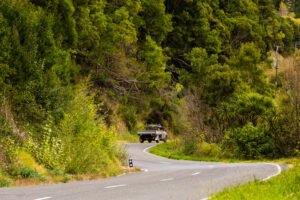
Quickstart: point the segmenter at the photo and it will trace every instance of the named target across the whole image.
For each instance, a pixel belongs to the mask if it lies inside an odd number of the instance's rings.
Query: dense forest
[[[300,16],[300,3],[295,0],[287,0],[283,1],[292,17],[283,17],[279,16],[280,0],[101,0],[0,0],[0,178],[6,174],[11,177],[20,176],[25,165],[22,161],[22,155],[31,156],[40,164],[49,170],[58,170],[71,174],[94,173],[116,173],[126,156],[117,141],[124,134],[134,134],[147,123],[159,123],[164,125],[170,133],[179,138],[187,153],[196,152],[198,144],[218,145],[223,151],[225,156],[245,159],[262,158],[272,158],[299,154],[300,142],[300,59],[295,50],[300,41],[300,26],[296,18]],[[294,57],[295,62],[289,73],[280,73],[278,80],[278,89],[274,86],[275,75],[267,76],[265,72],[273,67],[272,52],[279,45],[279,53],[286,57]]]

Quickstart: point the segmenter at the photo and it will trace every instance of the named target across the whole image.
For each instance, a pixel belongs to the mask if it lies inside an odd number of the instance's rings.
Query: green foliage
[[[205,101],[208,104],[213,106],[220,102],[225,100],[233,94],[241,84],[240,75],[238,71],[234,71],[230,69],[227,65],[223,66],[217,65],[215,65],[210,68],[204,81],[202,97]]]
[[[237,109],[236,111],[239,116],[240,121],[245,123],[246,122],[252,122],[255,126],[260,121],[261,121],[264,116],[274,108],[274,104],[273,99],[256,93],[250,93],[248,94],[243,94],[238,97],[237,102]]]
[[[119,165],[117,159],[121,159],[122,153],[120,149],[116,146],[116,140],[114,130],[108,130],[100,119],[97,118],[95,106],[93,103],[93,96],[89,96],[86,83],[83,83],[76,88],[76,95],[71,102],[68,111],[64,113],[64,117],[57,126],[50,120],[48,120],[48,124],[43,128],[43,135],[39,136],[32,134],[33,139],[27,140],[26,145],[26,149],[33,154],[37,161],[49,169],[56,170],[61,170],[67,173],[77,174],[84,173],[114,173],[119,170]]]
[[[295,9],[295,13],[297,18],[300,18],[300,4],[297,0],[296,2]]]
[[[261,62],[261,54],[259,48],[258,48],[252,43],[245,43],[247,44],[242,44],[242,45],[236,58],[236,61],[234,61],[233,65],[240,71],[241,75],[241,77],[245,83],[251,87],[254,90],[261,94],[269,95],[271,96],[273,92],[271,87],[267,82],[264,74],[264,70],[263,66],[259,65]]]
[[[54,18],[48,15],[39,8],[35,8],[32,4],[25,2],[20,3],[13,1],[6,1],[1,1],[0,12],[5,24],[4,28],[6,31],[2,32],[1,42],[5,42],[4,48],[8,49],[5,56],[1,56],[2,70],[4,64],[9,66],[9,71],[6,70],[4,74],[5,78],[3,81],[7,86],[14,85],[8,96],[15,96],[12,99],[12,107],[14,112],[20,113],[17,118],[33,123],[41,123],[46,117],[48,110],[55,110],[67,103],[68,95],[68,88],[63,86],[69,85],[71,74],[75,71],[72,65],[67,52],[59,47],[59,42],[56,42],[53,30],[54,26]]]
[[[163,52],[162,48],[155,43],[150,36],[146,36],[146,40],[139,53],[143,62],[144,62],[145,70],[147,73],[142,78],[142,80],[147,81],[148,87],[149,89],[154,88],[164,88],[169,81],[170,79],[170,73],[166,73],[165,71],[166,67],[166,63],[168,59],[163,53]]]
[[[34,169],[27,167],[21,167],[19,170],[19,174],[21,178],[40,178],[40,174]]]
[[[91,172],[96,173],[104,173],[117,171],[119,166],[116,160],[119,155],[121,155],[117,146],[115,134],[112,130],[108,130],[100,119],[97,119],[96,110],[93,101],[93,96],[88,96],[87,84],[81,84],[76,90],[76,95],[72,102],[69,112],[66,113],[65,117],[58,126],[60,135],[62,139],[63,147],[62,156],[63,154],[65,159],[64,166],[65,172],[74,174]]]
[[[131,131],[135,130],[137,124],[137,120],[136,111],[134,107],[124,107],[119,110],[123,113],[123,119],[129,131]]]
[[[0,174],[0,187],[7,187],[11,186],[12,181],[10,181],[12,180],[2,174],[1,172]]]
[[[0,169],[1,167],[4,171],[6,173],[11,166],[12,165],[16,164],[16,157],[19,146],[18,138],[13,132],[11,128],[3,117],[0,116],[0,146],[1,150],[0,155]]]
[[[259,159],[263,157],[272,157],[276,155],[275,148],[275,144],[274,137],[267,132],[261,127],[255,127],[252,123],[248,123],[247,125],[241,128],[237,128],[226,132],[222,143],[222,147],[225,152],[232,152],[234,157],[241,159]]]
[[[210,144],[205,142],[201,142],[203,143],[198,144],[198,147],[195,153],[196,156],[206,158],[210,157],[215,158],[216,158],[220,157],[221,153],[221,151],[218,145],[214,143]]]
[[[142,0],[142,7],[143,9],[140,15],[143,17],[143,21],[144,21],[141,27],[142,29],[141,33],[141,37],[144,38],[147,36],[151,36],[156,42],[157,44],[161,44],[161,43],[165,38],[169,32],[173,30],[171,19],[171,15],[166,13],[165,10],[164,0]]]
[[[166,143],[160,144],[150,149],[149,152],[154,154],[157,155],[172,159],[185,160],[205,161],[210,162],[239,162],[239,160],[225,159],[221,157],[222,155],[220,152],[220,148],[217,144],[199,143],[197,148],[194,154],[190,154],[188,155],[183,153],[183,151],[182,142],[177,139],[176,140],[170,141]]]
[[[46,168],[51,169],[60,169],[64,170],[64,166],[66,161],[66,157],[63,153],[64,145],[65,145],[59,137],[51,136],[51,132],[48,131],[52,129],[48,126],[48,130],[45,131],[42,137],[39,138],[39,141],[31,139],[27,140],[25,146],[28,152],[31,152],[39,163],[43,164]]]

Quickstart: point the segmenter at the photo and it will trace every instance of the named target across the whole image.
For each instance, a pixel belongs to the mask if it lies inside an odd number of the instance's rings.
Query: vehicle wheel
[[[147,141],[150,143],[153,141],[150,139]]]
[[[156,140],[156,143],[159,143],[159,140]]]
[[[167,141],[167,139],[162,140],[164,141],[165,144]]]
[[[140,138],[140,143],[143,143],[144,141],[144,140]]]

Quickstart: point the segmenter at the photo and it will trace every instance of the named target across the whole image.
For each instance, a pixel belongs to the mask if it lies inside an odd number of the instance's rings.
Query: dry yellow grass
[[[18,160],[21,165],[22,166],[29,167],[38,171],[38,173],[43,175],[47,175],[47,170],[41,165],[39,165],[29,153],[23,151],[19,151],[21,152],[18,152]]]
[[[300,24],[300,18],[292,18],[292,20],[296,22],[298,24]]]
[[[54,184],[70,182],[84,181],[95,180],[106,178],[108,178],[108,175],[106,174],[87,174],[83,175],[64,175],[48,176],[46,181],[43,181],[39,179],[18,179],[14,180],[12,185],[15,186],[22,186],[39,185]],[[125,168],[121,171],[124,173],[132,173],[137,172],[142,170],[138,168]]]
[[[295,59],[295,55],[300,55],[300,50],[297,50],[294,55],[287,57],[285,57],[285,58],[280,55],[278,56],[279,58],[279,67],[278,74],[281,74],[286,72],[294,68],[296,60]],[[264,72],[266,73],[268,79],[269,79],[274,76],[275,76],[276,70],[274,69],[274,65],[273,63],[272,69],[268,69]],[[275,57],[275,53],[274,51],[271,55],[271,59],[273,59]]]

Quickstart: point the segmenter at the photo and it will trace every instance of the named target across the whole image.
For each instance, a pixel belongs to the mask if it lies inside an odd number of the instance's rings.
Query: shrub
[[[220,156],[220,148],[217,144],[213,143],[210,144],[205,142],[203,142],[199,144],[198,143],[197,148],[195,154],[196,155],[200,157],[215,157],[215,158]]]
[[[257,159],[263,157],[270,157],[274,156],[275,152],[274,153],[275,145],[274,138],[265,130],[258,126],[255,127],[252,123],[248,123],[247,125],[241,128],[236,128],[226,132],[222,145],[222,147],[225,153],[231,152],[234,157],[244,159]]]
[[[11,178],[10,180],[9,178],[5,176],[0,173],[0,187],[7,187],[11,186],[12,180],[11,182]]]
[[[123,114],[123,119],[129,131],[133,131],[135,128],[137,124],[137,120],[136,109],[132,106],[128,107],[123,107],[119,110],[123,113],[122,116]]]
[[[29,167],[21,167],[19,170],[19,175],[23,178],[39,178],[41,177],[37,170],[33,169]]]
[[[38,139],[35,139],[31,138],[27,140],[26,141],[24,146],[25,146],[26,151],[30,152],[35,158],[39,164],[43,164],[46,168],[51,169],[62,168],[65,162],[65,157],[63,154],[64,144],[61,139],[57,136],[51,136],[51,132],[47,131],[45,131],[43,135]],[[21,161],[26,163],[23,163],[28,166],[27,162],[31,160],[32,162],[31,164],[35,166],[36,169],[36,167],[41,168],[41,166],[38,167],[38,164],[35,165],[31,159],[26,155],[22,154],[20,156]],[[30,159],[26,161],[23,160],[26,159]],[[29,167],[34,167],[30,165],[29,165]],[[24,158],[21,157],[23,156]]]
[[[88,86],[87,81],[77,86],[75,91],[76,95],[71,103],[70,110],[66,113],[64,118],[59,125],[58,131],[62,141],[63,147],[63,151],[59,153],[65,157],[62,168],[67,173],[77,174],[84,173],[106,173],[118,169],[119,163],[115,162],[115,157],[122,155],[119,151],[114,130],[109,130],[97,115],[97,112],[93,101],[95,97],[88,94]]]
[[[184,141],[182,149],[182,153],[186,155],[190,155],[194,154],[197,148],[197,143],[193,140],[190,138],[188,139],[187,139]]]
[[[18,155],[18,161],[21,166],[27,167],[31,168],[35,170],[40,174],[47,174],[47,172],[45,168],[43,166],[38,164],[32,156],[32,155],[27,152],[23,151],[19,151],[17,157]]]

